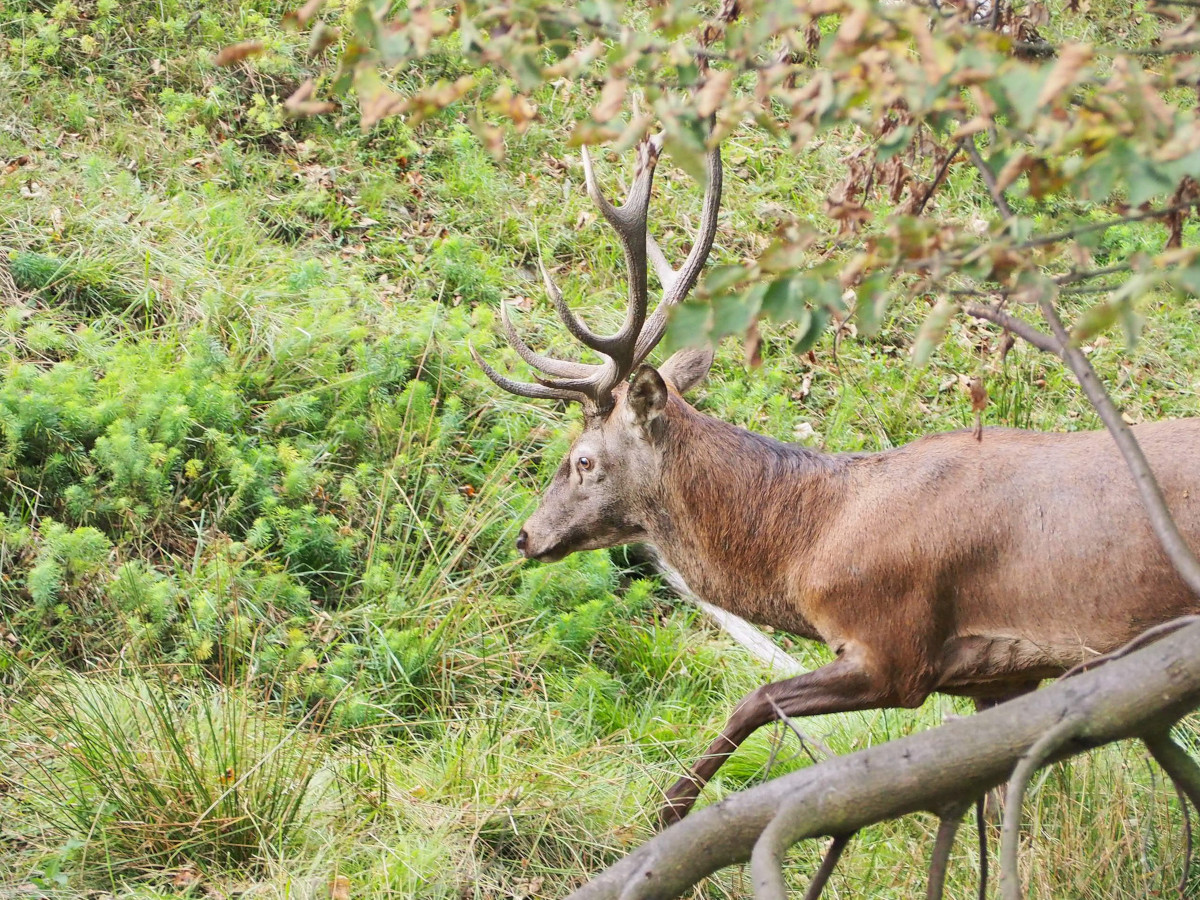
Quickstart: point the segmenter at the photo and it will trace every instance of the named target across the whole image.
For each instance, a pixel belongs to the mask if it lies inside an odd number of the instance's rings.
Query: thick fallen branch
[[[1020,760],[1047,734],[1069,719],[1079,721],[1075,735],[1046,758],[1047,764],[1113,741],[1135,737],[1158,740],[1173,723],[1200,704],[1200,624],[1193,624],[1129,655],[1098,668],[975,715],[918,734],[824,762],[729,797],[682,820],[572,894],[572,900],[628,900],[678,897],[706,876],[727,866],[744,863],[768,827],[774,842],[785,847],[808,838],[849,834],[874,823],[919,811],[939,812],[973,799],[1008,779]],[[1182,769],[1179,754],[1161,743],[1156,746]]]

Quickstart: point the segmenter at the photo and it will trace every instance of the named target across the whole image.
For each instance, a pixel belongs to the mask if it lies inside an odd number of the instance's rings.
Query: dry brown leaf
[[[951,141],[957,141],[965,137],[968,137],[986,130],[990,123],[990,119],[984,116],[975,116],[960,126],[951,136]]]
[[[221,49],[214,58],[215,65],[222,67],[228,66],[252,56],[263,52],[264,46],[261,41],[253,40],[229,45]]]
[[[348,877],[343,875],[339,875],[332,878],[329,885],[330,895],[330,900],[350,900],[350,881]]]
[[[698,115],[702,118],[706,118],[714,113],[721,105],[727,95],[733,79],[733,72],[728,70],[711,71],[703,86],[696,94],[695,101]]]
[[[755,369],[760,368],[762,364],[761,349],[761,336],[758,327],[757,321],[752,321],[745,337],[745,360],[747,367]]]
[[[182,889],[190,887],[196,883],[200,877],[199,872],[193,866],[185,865],[175,872],[172,878],[172,885],[177,889]]]
[[[1090,45],[1071,43],[1062,47],[1057,60],[1039,94],[1037,101],[1039,107],[1049,103],[1073,83],[1080,70],[1092,59],[1093,51]]]
[[[1010,157],[996,176],[996,192],[1003,192],[1022,174],[1030,168],[1034,161],[1029,154],[1022,152]]]
[[[341,35],[340,29],[330,26],[323,22],[318,22],[312,31],[308,52],[309,57],[319,56],[327,48],[338,40]]]
[[[337,109],[336,104],[328,101],[313,101],[311,98],[314,92],[315,86],[313,79],[308,79],[290,96],[283,103],[284,109],[291,115],[297,117],[304,117],[332,112]]]
[[[602,88],[599,100],[592,112],[593,121],[604,123],[611,120],[621,109],[627,90],[627,84],[626,79],[610,79]]]

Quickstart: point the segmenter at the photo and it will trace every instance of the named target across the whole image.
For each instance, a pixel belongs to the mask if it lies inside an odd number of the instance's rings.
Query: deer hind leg
[[[918,698],[910,689],[903,697],[888,685],[888,680],[868,671],[857,655],[846,653],[833,662],[814,671],[789,679],[764,685],[748,695],[740,702],[721,733],[692,768],[689,774],[677,781],[666,793],[666,801],[660,813],[662,824],[669,825],[685,816],[697,799],[702,788],[739,746],[758,728],[780,718],[780,713],[789,718],[887,707],[920,705],[927,691]]]

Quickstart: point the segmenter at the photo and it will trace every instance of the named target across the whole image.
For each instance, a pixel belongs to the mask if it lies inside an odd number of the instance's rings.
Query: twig
[[[928,203],[940,185],[946,174],[951,163],[969,139],[964,137],[957,142],[947,155],[922,199],[919,206],[915,211],[915,216],[922,215]]]
[[[1173,782],[1181,806],[1185,835],[1185,847],[1183,868],[1177,890],[1180,900],[1185,900],[1185,892],[1190,873],[1190,869],[1193,852],[1193,833],[1191,824],[1190,805],[1184,792],[1178,783]]]
[[[818,900],[824,888],[836,866],[852,835],[844,835],[833,838],[823,858],[821,863],[804,895],[803,900]]]
[[[810,742],[824,753],[828,757],[837,756],[829,747],[819,740],[805,736],[799,729],[792,718],[788,716],[769,693],[767,699],[780,721],[788,727],[797,738],[803,750],[809,757],[813,763],[820,762],[807,746]]]
[[[987,900],[988,860],[987,825],[985,811],[985,805],[987,794],[983,794],[976,801],[976,822],[978,833],[980,879],[978,894],[978,900]]]
[[[1000,861],[1000,881],[1003,900],[1022,900],[1022,892],[1018,867],[1021,809],[1031,775],[1040,768],[1066,743],[1078,734],[1084,722],[1079,716],[1072,716],[1062,720],[1055,726],[1041,736],[1020,759],[1008,784],[1001,836]]]
[[[954,804],[941,812],[938,830],[936,835],[930,863],[926,896],[927,900],[942,900],[950,853],[963,815],[970,804],[963,802]]]
[[[1162,638],[1181,628],[1200,620],[1200,615],[1187,615],[1151,627],[1118,649],[1079,663],[1060,676],[1060,680],[1074,676],[1093,668],[1124,656],[1146,645]]]
[[[1168,775],[1196,806],[1200,809],[1200,765],[1173,739],[1167,730],[1143,736],[1143,740],[1151,754]]]
[[[980,153],[974,141],[970,140],[966,143],[968,155],[988,190],[996,207],[1006,222],[1013,218],[1013,213],[1002,190],[1000,190],[995,175],[990,169]]]
[[[969,304],[962,309],[968,316],[993,322],[1041,350],[1059,356],[1059,346],[1051,336],[1045,334],[1029,323],[1017,318],[1006,312],[996,305]]]
[[[1072,342],[1050,298],[1043,295],[1038,301],[1043,315],[1061,348],[1061,356],[1075,375],[1087,397],[1110,432],[1134,478],[1152,527],[1170,561],[1182,579],[1196,595],[1200,598],[1200,563],[1176,526],[1152,470],[1130,428],[1124,421],[1085,355]]]

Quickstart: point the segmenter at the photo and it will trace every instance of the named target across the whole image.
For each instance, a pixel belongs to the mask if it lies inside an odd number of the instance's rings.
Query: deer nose
[[[526,531],[523,528],[519,533],[516,540],[516,548],[520,553],[524,554],[526,550],[528,538]]]

